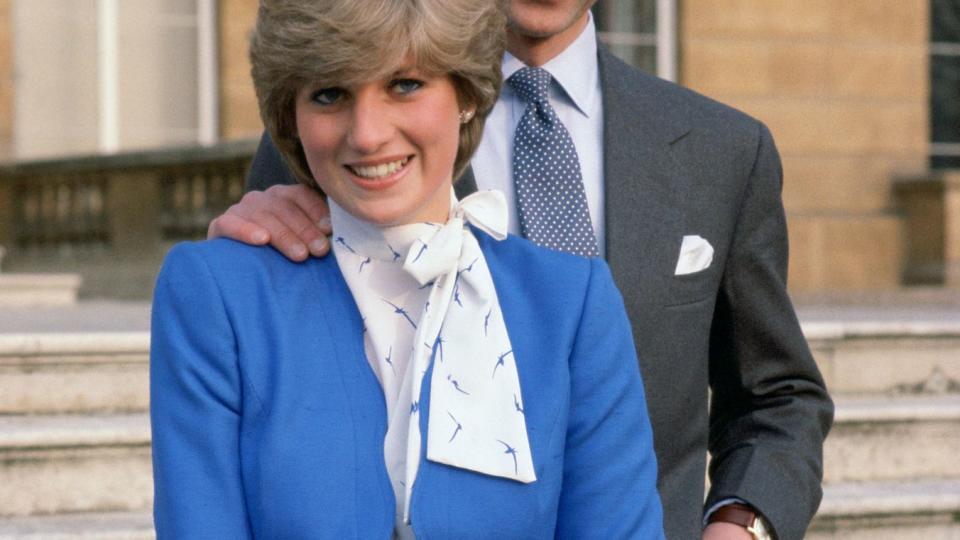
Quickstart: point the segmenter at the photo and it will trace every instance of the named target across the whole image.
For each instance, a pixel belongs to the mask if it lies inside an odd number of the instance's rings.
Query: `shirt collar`
[[[592,14],[588,11],[588,22],[581,34],[565,49],[558,55],[546,63],[541,67],[549,72],[567,97],[583,115],[589,117],[598,93],[599,86],[598,77],[596,30]],[[504,81],[526,65],[509,52],[504,52],[502,67]]]

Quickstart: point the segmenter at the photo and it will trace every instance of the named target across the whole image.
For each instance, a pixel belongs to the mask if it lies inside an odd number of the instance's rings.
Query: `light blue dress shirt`
[[[598,69],[596,32],[592,14],[585,28],[573,43],[560,54],[541,66],[555,78],[550,93],[550,103],[570,134],[578,154],[592,223],[601,254],[604,254],[603,143],[602,97]],[[527,105],[508,85],[504,84],[499,98],[487,119],[483,138],[471,163],[478,188],[501,190],[506,196],[509,212],[510,233],[519,234],[519,224],[512,170],[513,136]],[[507,51],[504,56],[502,69],[505,80],[525,65]]]

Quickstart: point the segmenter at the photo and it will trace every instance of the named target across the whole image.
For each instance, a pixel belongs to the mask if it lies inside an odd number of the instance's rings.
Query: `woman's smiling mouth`
[[[384,178],[401,170],[410,160],[413,156],[408,156],[401,159],[375,165],[357,165],[346,164],[345,166],[352,174],[365,179],[377,179]]]

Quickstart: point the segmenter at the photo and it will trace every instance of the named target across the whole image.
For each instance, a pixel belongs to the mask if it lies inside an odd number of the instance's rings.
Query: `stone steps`
[[[960,540],[960,480],[906,481],[874,482],[837,484],[825,487],[823,500],[819,511],[806,536],[807,540],[894,540],[913,539],[936,540]]]
[[[149,334],[145,332],[123,332],[118,333],[16,334],[0,334],[0,414],[99,413],[121,411],[145,411],[149,405],[148,372]]]
[[[102,415],[54,415],[0,416],[0,516],[6,517],[57,514],[65,513],[146,510],[150,508],[152,497],[149,420],[146,413]]]
[[[867,309],[828,307],[820,321],[806,318],[802,327],[836,404],[835,424],[824,448],[824,500],[806,538],[814,540],[890,540],[913,539],[960,540],[960,312],[949,298],[943,302],[928,303],[930,309],[905,308],[894,303]]]
[[[99,513],[68,514],[49,516],[34,516],[0,519],[0,540],[153,540],[155,536],[150,512],[107,512]]]
[[[833,396],[858,395],[960,394],[960,311],[955,315],[945,313],[942,320],[908,321],[805,322],[803,330],[830,391]]]
[[[856,482],[922,479],[960,479],[960,395],[945,394],[932,396],[868,397],[853,398],[837,396],[834,427],[826,442],[824,450],[824,484]]]
[[[0,305],[5,307],[14,306],[22,307],[27,306],[62,306],[76,303],[79,289],[82,283],[81,276],[74,274],[7,273],[0,275]]]
[[[0,538],[127,539],[153,538],[149,513],[152,491],[147,410],[149,333],[143,331],[105,332],[76,327],[74,333],[6,334],[0,328]],[[808,539],[960,538],[960,402],[960,318],[935,321],[807,321],[802,325],[837,405],[835,427],[825,446],[825,499]]]

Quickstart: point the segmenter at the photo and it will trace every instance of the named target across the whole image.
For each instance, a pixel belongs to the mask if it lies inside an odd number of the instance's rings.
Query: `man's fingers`
[[[286,200],[302,211],[313,224],[325,223],[329,228],[329,208],[326,199],[315,190],[299,183],[298,185],[279,185],[270,187],[264,192],[267,196]],[[330,230],[323,230],[324,234],[329,234]]]
[[[266,229],[269,233],[269,244],[293,261],[302,261],[306,259],[308,255],[308,250],[306,245],[288,225],[276,217],[274,213],[267,210],[255,210],[251,216],[251,220]]]
[[[208,228],[207,238],[211,239],[219,237],[225,237],[234,239],[252,245],[262,245],[267,243],[270,238],[268,231],[261,227],[237,215],[226,213],[212,220]]]
[[[311,255],[317,257],[325,256],[329,250],[329,242],[325,233],[314,223],[309,223],[300,230],[296,232],[297,237],[305,243]]]
[[[268,243],[289,258],[296,261],[302,261],[309,255],[321,257],[329,252],[329,242],[325,235],[330,234],[329,211],[325,199],[315,191],[303,185],[274,186],[263,192],[254,191],[248,193],[236,204],[230,207],[225,214],[212,221],[208,229],[208,238],[223,236],[249,244],[258,245]]]
[[[325,199],[314,190],[302,185],[293,186],[273,186],[265,192],[265,196],[271,200],[271,210],[279,220],[289,228],[294,236],[308,248],[311,255],[320,257],[326,255],[329,250],[329,242],[326,237],[330,233],[329,208]]]
[[[271,243],[280,249],[275,242],[281,242],[285,245],[295,241],[303,245],[305,250],[309,245],[309,250],[312,255],[319,256],[325,255],[328,249],[327,245],[326,234],[311,217],[304,211],[304,207],[287,197],[273,197],[269,208],[263,210],[270,215],[263,218],[273,217],[282,227],[271,224],[262,223],[271,233]],[[254,220],[260,223],[260,215]]]

